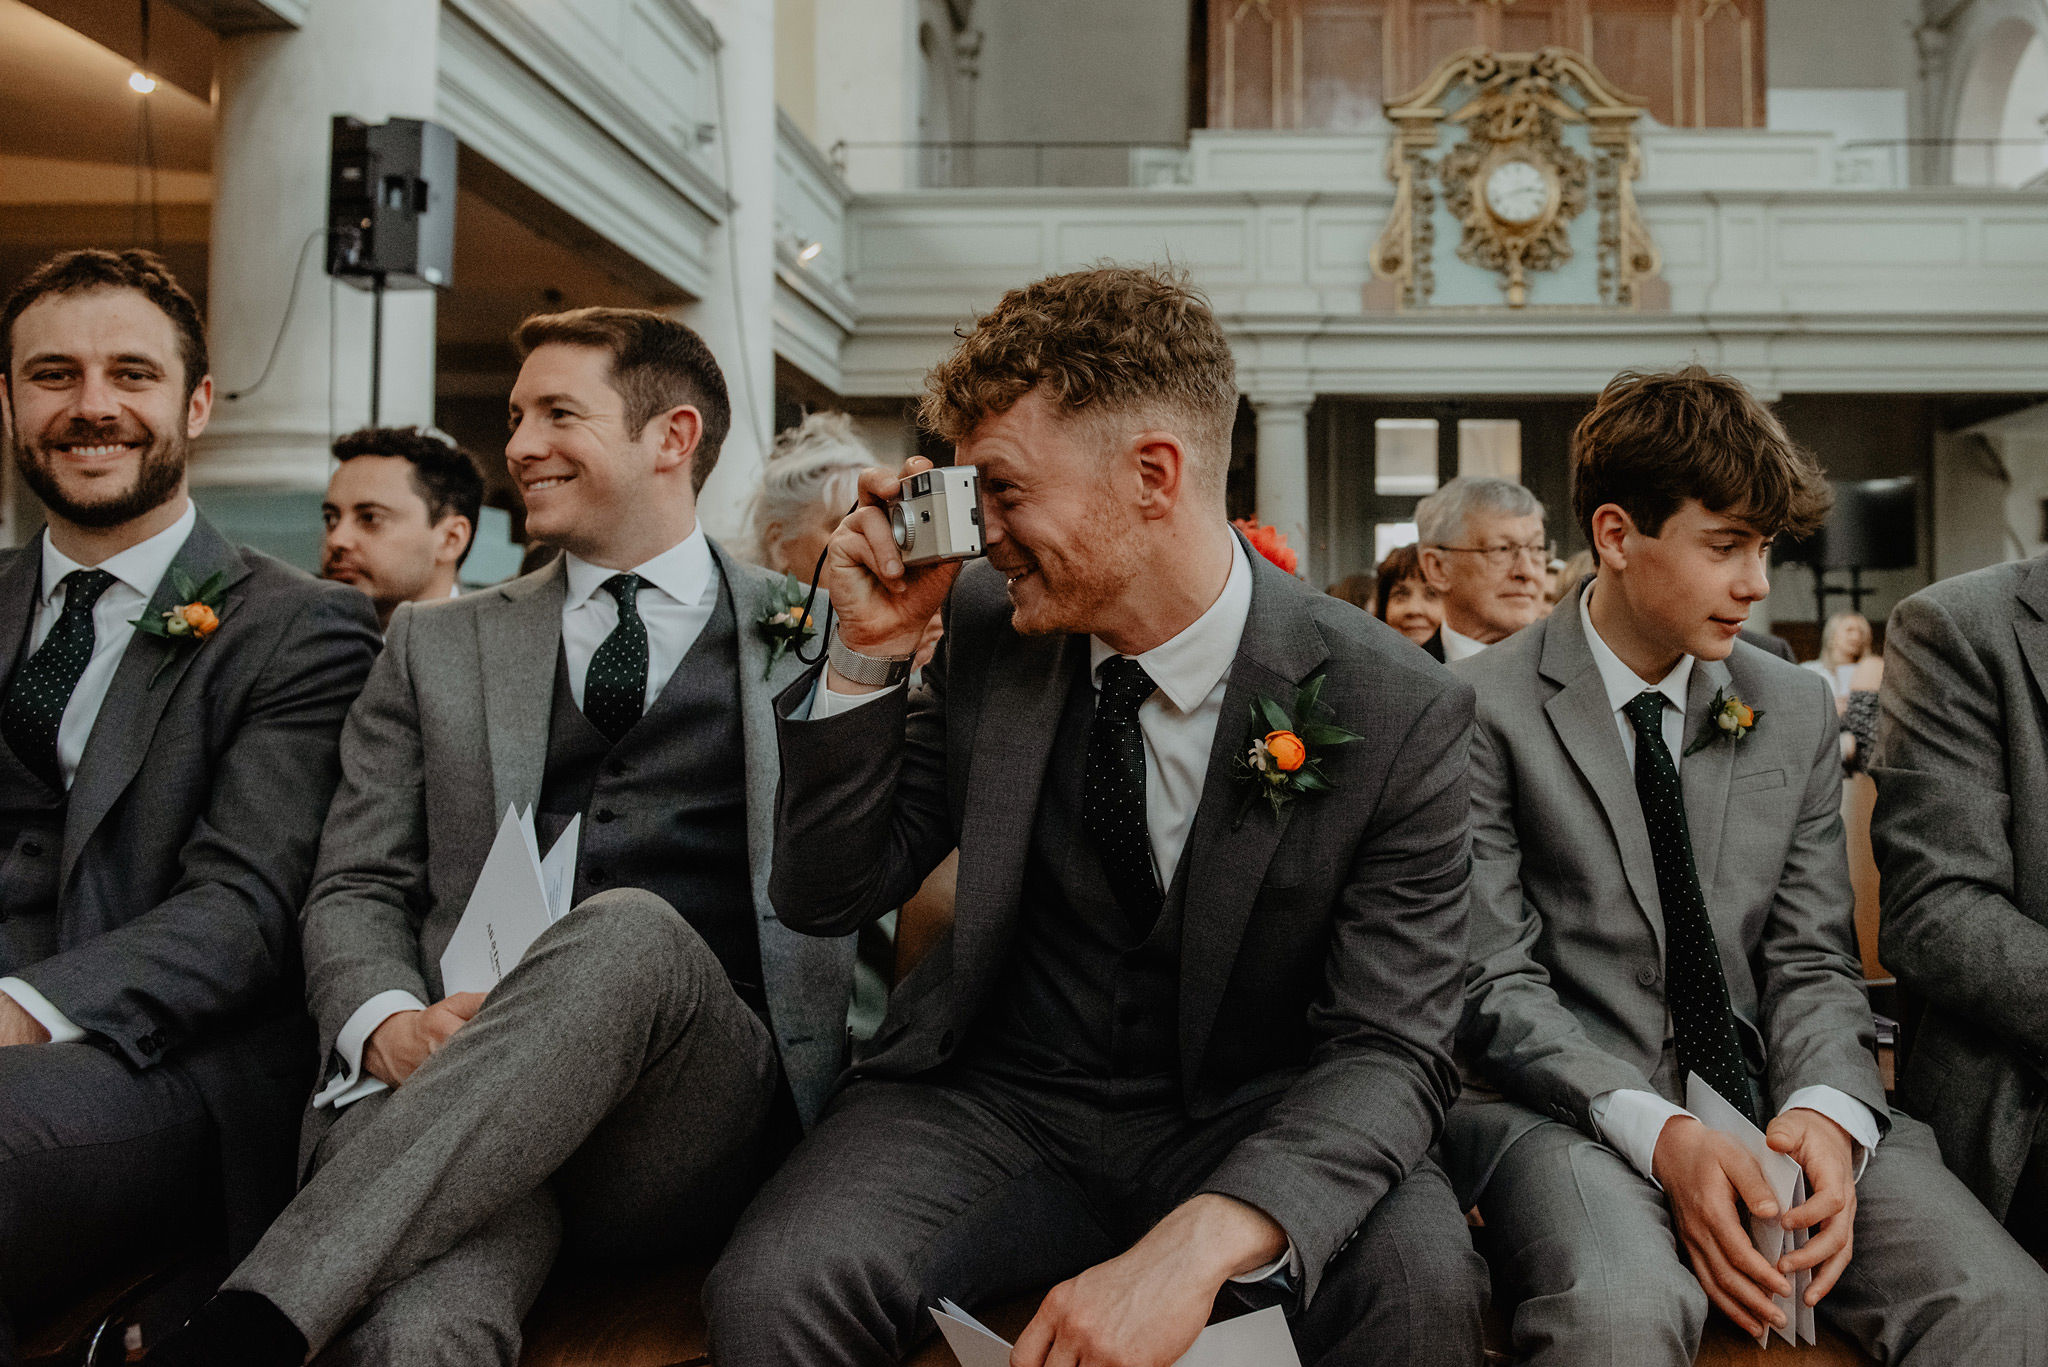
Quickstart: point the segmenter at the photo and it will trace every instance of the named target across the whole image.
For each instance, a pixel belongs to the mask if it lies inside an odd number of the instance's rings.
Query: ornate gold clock
[[[1496,54],[1474,49],[1449,58],[1416,92],[1386,110],[1398,131],[1388,159],[1396,203],[1372,256],[1376,274],[1398,285],[1395,306],[1483,305],[1486,293],[1518,310],[1531,304],[1532,276],[1549,273],[1546,304],[1638,307],[1641,282],[1660,266],[1635,204],[1632,187],[1641,163],[1632,128],[1641,110],[1612,89],[1581,57],[1560,48],[1529,54]],[[1475,280],[1440,282],[1433,252],[1439,231],[1457,233],[1456,259],[1492,277],[1493,290],[1482,292]]]

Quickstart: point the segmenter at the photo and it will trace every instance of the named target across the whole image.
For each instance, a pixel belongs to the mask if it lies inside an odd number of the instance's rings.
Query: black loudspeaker
[[[1821,571],[1843,569],[1897,569],[1917,567],[1917,482],[1912,476],[1871,480],[1835,482],[1833,488],[1835,501],[1824,529],[1803,540],[1780,539],[1773,558],[1779,563],[1804,564]]]
[[[457,143],[451,131],[422,120],[395,118],[374,126],[341,114],[332,122],[327,257],[329,273],[360,288],[445,288],[452,283]]]

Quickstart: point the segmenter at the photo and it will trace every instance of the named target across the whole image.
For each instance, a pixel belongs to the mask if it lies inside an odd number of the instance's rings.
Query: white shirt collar
[[[99,568],[149,600],[153,595],[196,524],[196,507],[188,497],[184,512],[171,526],[91,567],[83,566],[54,547],[46,527],[42,537],[41,588],[44,602],[52,605],[66,575],[81,568]]]
[[[700,524],[682,541],[630,571],[680,604],[693,605],[702,601],[715,584],[714,562],[707,539]],[[565,556],[568,580],[565,612],[581,606],[619,571],[593,564],[571,553]]]
[[[1695,658],[1688,654],[1682,655],[1676,665],[1655,685],[1646,684],[1640,675],[1620,660],[1599,635],[1591,620],[1589,606],[1594,586],[1589,584],[1579,595],[1579,612],[1584,633],[1611,707],[1618,712],[1642,692],[1653,688],[1683,715],[1687,704],[1687,692]]]
[[[1441,637],[1446,663],[1452,663],[1477,655],[1487,648],[1485,644],[1456,631],[1445,622],[1441,627]]]
[[[1167,641],[1135,657],[1176,709],[1186,714],[1205,701],[1235,659],[1248,618],[1252,594],[1252,570],[1241,544],[1232,536],[1233,561],[1226,583],[1215,602],[1197,619]],[[1098,638],[1090,636],[1090,674],[1118,652]]]

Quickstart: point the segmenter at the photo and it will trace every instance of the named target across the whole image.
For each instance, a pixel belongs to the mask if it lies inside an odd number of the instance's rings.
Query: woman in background
[[[1429,642],[1440,627],[1443,613],[1439,596],[1423,577],[1417,547],[1410,545],[1392,550],[1379,565],[1376,574],[1375,615],[1419,645]]]
[[[1851,680],[1856,667],[1870,651],[1873,641],[1872,625],[1859,612],[1839,612],[1829,617],[1823,629],[1820,657],[1803,666],[1827,677],[1834,691],[1838,712],[1844,710],[1851,688]]]

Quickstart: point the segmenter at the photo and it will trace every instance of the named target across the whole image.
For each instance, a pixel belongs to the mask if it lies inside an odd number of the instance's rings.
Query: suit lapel
[[[731,559],[722,546],[712,540],[710,547],[734,606],[744,753],[746,758],[748,847],[756,904],[765,926],[775,924],[766,893],[774,846],[775,802],[779,779],[778,743],[772,700],[806,668],[791,650],[770,669],[771,647],[758,628],[773,602],[773,583]]]
[[[1293,802],[1276,813],[1264,802],[1257,802],[1237,821],[1245,794],[1235,766],[1252,733],[1251,708],[1261,693],[1291,705],[1296,688],[1327,659],[1327,649],[1302,599],[1308,591],[1252,553],[1253,589],[1249,614],[1225,690],[1196,817],[1189,832],[1177,880],[1184,890],[1180,1011],[1184,1079],[1190,1087],[1209,1040],[1247,924],[1269,866],[1294,812]],[[1339,717],[1338,722],[1364,732],[1371,743],[1369,718]]]
[[[1731,783],[1735,744],[1716,739],[1680,761],[1680,776],[1688,827],[1701,889],[1710,907],[1714,905],[1713,894]],[[1730,687],[1731,675],[1726,662],[1697,660],[1688,685],[1684,750],[1691,750],[1704,730],[1716,724],[1708,712],[1715,692]]]
[[[69,794],[60,871],[60,889],[67,887],[77,861],[91,835],[139,770],[161,719],[185,672],[208,646],[207,642],[172,641],[133,630],[88,738]],[[200,516],[139,618],[147,621],[180,602],[173,580],[178,572],[200,585],[216,573],[222,574],[222,623],[229,622],[236,608],[234,590],[250,571],[242,556]]]
[[[2034,561],[2018,589],[2018,596],[2034,615],[2032,619],[2020,618],[2015,621],[2014,628],[2023,658],[2039,692],[2048,700],[2048,556]]]
[[[25,547],[8,555],[4,568],[0,568],[0,689],[11,680],[27,638],[40,591],[41,539],[38,535]]]
[[[1023,636],[1004,626],[990,659],[975,729],[963,811],[956,901],[955,968],[964,988],[957,1000],[968,1013],[978,1008],[980,987],[1009,943],[1015,923],[1036,808],[1074,668],[1086,668],[1086,636]]]
[[[494,825],[509,806],[527,806],[538,800],[544,776],[556,663],[561,641],[561,615],[566,592],[566,557],[558,556],[547,568],[506,585],[476,615],[483,702],[492,778]]]
[[[1613,709],[1587,643],[1576,606],[1566,606],[1557,611],[1538,628],[1545,632],[1539,670],[1562,687],[1543,707],[1565,751],[1594,794],[1609,823],[1626,880],[1662,954],[1665,933],[1654,875],[1654,857],[1634,780],[1620,738]]]

